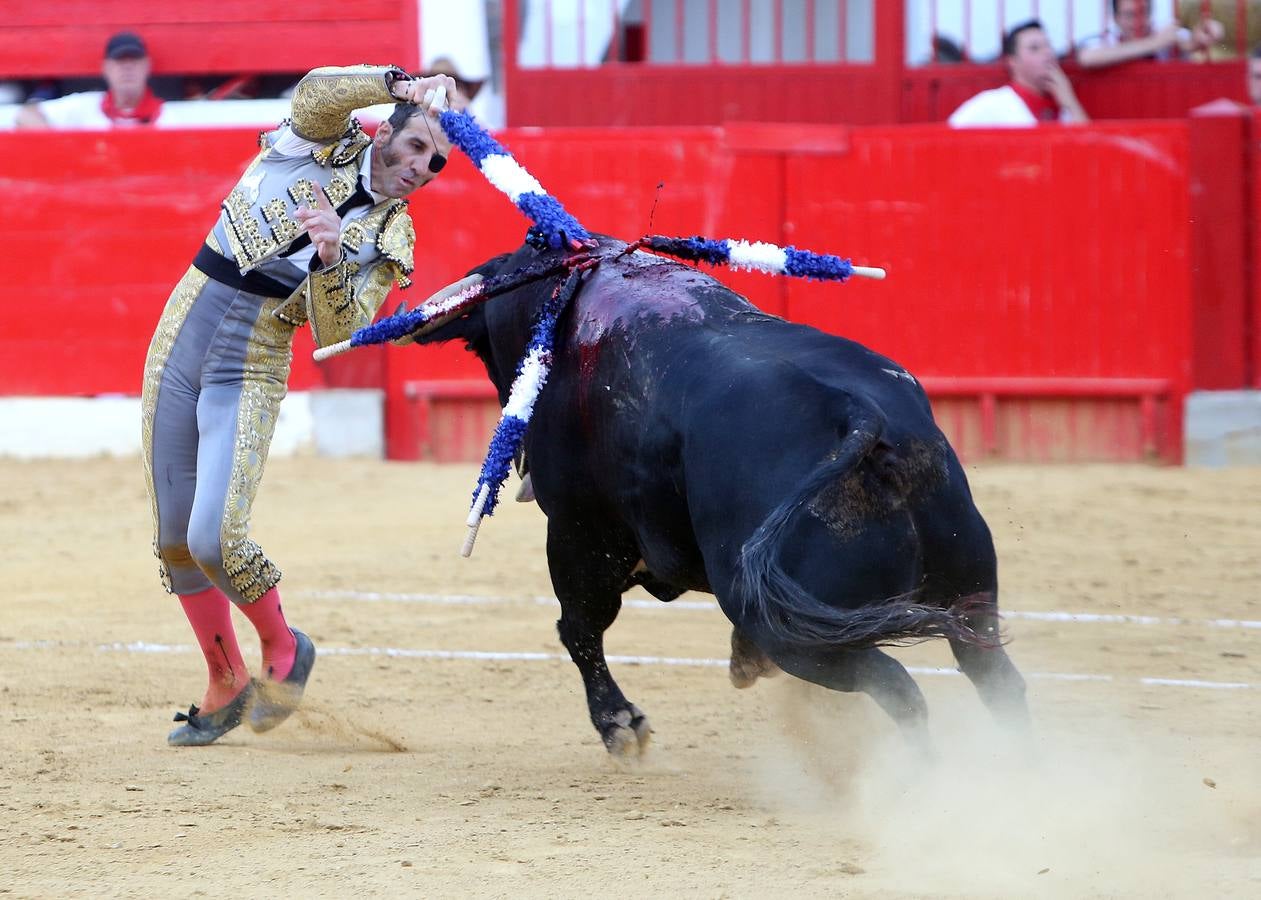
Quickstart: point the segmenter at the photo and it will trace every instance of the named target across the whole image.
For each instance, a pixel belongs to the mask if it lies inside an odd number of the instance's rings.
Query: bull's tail
[[[940,637],[957,638],[973,643],[988,643],[967,624],[965,607],[942,608],[914,602],[915,592],[853,609],[839,609],[827,605],[808,592],[779,565],[791,521],[825,488],[855,469],[878,443],[883,429],[879,420],[872,417],[851,424],[834,458],[819,465],[794,495],[775,508],[742,547],[736,584],[747,616],[764,627],[771,638],[792,645],[841,646],[855,650],[883,645],[904,645]]]

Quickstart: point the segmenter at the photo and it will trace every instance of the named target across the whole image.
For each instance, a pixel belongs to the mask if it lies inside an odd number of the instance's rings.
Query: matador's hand
[[[311,208],[305,205],[299,206],[295,212],[296,217],[301,224],[301,232],[308,234],[322,263],[326,267],[336,264],[341,258],[340,238],[341,220],[322,186],[316,184],[315,189],[315,207]]]
[[[449,75],[435,75],[416,79],[395,81],[391,86],[390,91],[399,102],[408,102],[418,105],[430,115],[436,117],[459,94],[455,80]],[[446,104],[435,102],[439,96],[445,96]]]

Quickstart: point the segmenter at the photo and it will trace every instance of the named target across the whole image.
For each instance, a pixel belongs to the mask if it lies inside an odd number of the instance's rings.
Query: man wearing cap
[[[18,111],[14,122],[17,128],[54,128],[99,130],[154,124],[161,114],[162,102],[149,88],[150,60],[146,46],[139,36],[131,32],[119,32],[110,37],[105,48],[102,71],[107,87],[105,91],[83,92],[27,105]]]
[[[282,573],[248,535],[249,518],[288,379],[293,331],[308,323],[319,347],[340,341],[371,321],[394,283],[406,288],[413,266],[414,231],[403,198],[438,175],[451,146],[435,117],[446,95],[457,110],[465,105],[449,76],[414,79],[393,66],[314,69],[299,82],[293,95],[291,119],[260,138],[260,151],[223,203],[217,221],[167,303],[149,347],[142,391],[143,462],[155,525],[155,551],[166,590],[177,595],[205,657],[210,681],[201,701],[175,719],[183,724],[167,736],[171,746],[208,745],[247,718],[255,732],[273,729],[297,707],[316,655],[311,640],[285,623],[277,586]],[[230,611],[233,603],[256,628],[262,647],[261,677],[252,681],[234,634]],[[358,108],[394,101],[394,111],[370,138],[350,115]]]

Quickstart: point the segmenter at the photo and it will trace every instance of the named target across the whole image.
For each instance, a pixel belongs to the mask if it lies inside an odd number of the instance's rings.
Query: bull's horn
[[[448,285],[435,292],[416,309],[423,309],[440,304],[483,282],[483,275],[475,273]],[[458,309],[452,312],[438,315],[410,334],[393,340],[392,343],[400,346],[412,343],[419,337],[430,333],[458,316],[460,312]],[[399,310],[405,311],[405,303]]]
[[[454,309],[445,312],[440,308],[445,302],[482,283],[482,276],[475,273],[453,282],[431,296],[415,309],[433,309],[433,317],[410,334],[413,340],[434,332],[453,319],[457,319],[465,312],[457,303]]]

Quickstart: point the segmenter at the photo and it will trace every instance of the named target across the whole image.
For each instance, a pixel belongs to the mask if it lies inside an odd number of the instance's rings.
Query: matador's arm
[[[396,102],[390,88],[395,81],[409,80],[410,76],[400,68],[361,65],[348,67],[322,67],[313,70],[303,77],[295,89],[292,100],[291,125],[293,132],[301,138],[322,143],[335,140],[343,135],[350,126],[351,113],[356,109],[378,104]]]
[[[407,287],[413,267],[414,229],[404,203],[397,202],[369,215],[370,219],[382,216],[380,224],[374,223],[376,252],[370,260],[361,264],[343,259],[337,263],[311,272],[306,283],[307,315],[316,345],[322,347],[348,339],[355,331],[370,324],[394,284]],[[319,265],[317,254],[312,264]]]

